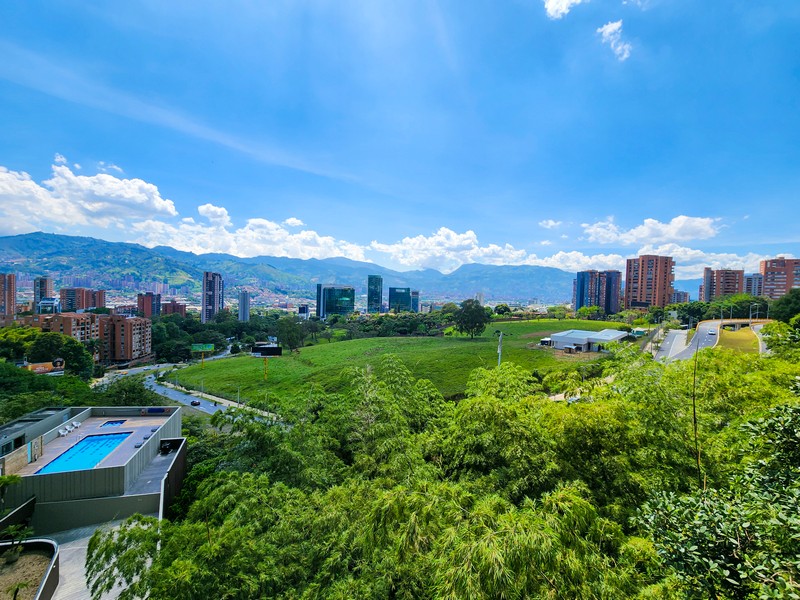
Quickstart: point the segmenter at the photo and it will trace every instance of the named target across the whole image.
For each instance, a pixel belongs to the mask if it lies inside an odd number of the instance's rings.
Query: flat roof
[[[90,416],[65,436],[55,438],[44,446],[43,453],[39,459],[28,464],[15,473],[21,476],[33,475],[58,457],[82,439],[90,435],[130,432],[129,436],[94,468],[101,468],[125,465],[139,449],[136,445],[145,441],[145,437],[154,434],[153,429],[159,429],[173,414],[149,414],[145,416],[136,415],[132,416]],[[102,427],[105,422],[124,421],[120,425]],[[63,430],[66,425],[73,422],[69,421],[57,427]]]
[[[584,340],[584,343],[589,342],[594,342],[615,341],[624,338],[628,332],[612,329],[605,329],[600,331],[572,330],[556,333],[550,335],[551,340],[556,340],[563,341],[576,339],[579,340]]]

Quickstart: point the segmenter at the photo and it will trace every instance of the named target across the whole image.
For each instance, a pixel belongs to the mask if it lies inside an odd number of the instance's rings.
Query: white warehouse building
[[[605,345],[611,342],[619,341],[626,337],[628,333],[624,331],[609,329],[605,329],[600,331],[570,330],[553,334],[548,338],[543,338],[540,343],[561,350],[569,352],[584,351],[601,351]]]

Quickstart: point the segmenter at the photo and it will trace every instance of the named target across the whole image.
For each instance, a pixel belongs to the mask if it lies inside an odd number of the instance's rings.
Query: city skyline
[[[800,118],[791,101],[800,91],[793,49],[800,22],[800,6],[787,0],[766,6],[726,5],[705,12],[691,2],[538,0],[501,6],[400,2],[251,6],[232,11],[180,3],[101,7],[66,2],[1,7],[0,49],[7,58],[0,67],[0,235],[42,231],[174,247],[187,251],[317,258],[342,256],[400,270],[431,268],[447,273],[467,263],[552,266],[568,271],[625,269],[626,259],[645,254],[673,256],[678,280],[701,278],[705,267],[757,272],[760,259],[800,256],[800,246],[790,214],[797,197]]]

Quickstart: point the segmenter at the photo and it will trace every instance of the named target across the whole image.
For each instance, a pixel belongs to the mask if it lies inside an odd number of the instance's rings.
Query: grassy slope
[[[758,352],[758,339],[754,332],[749,328],[742,328],[738,331],[730,331],[722,328],[719,333],[720,337],[719,343],[719,347],[732,349],[744,352]]]
[[[333,393],[343,387],[342,372],[348,366],[361,367],[374,362],[384,353],[396,354],[407,366],[415,377],[430,379],[447,398],[463,393],[469,373],[478,366],[491,367],[497,364],[497,337],[493,335],[496,328],[504,331],[503,360],[515,363],[529,369],[550,370],[564,368],[573,362],[596,359],[596,354],[556,357],[552,351],[538,347],[538,341],[549,334],[570,329],[599,330],[605,328],[614,328],[616,324],[603,322],[541,320],[537,321],[492,323],[482,337],[472,340],[466,337],[444,337],[372,338],[333,342],[304,348],[300,352],[269,360],[267,386],[263,381],[263,360],[246,356],[207,362],[203,370],[198,364],[181,370],[178,376],[180,383],[198,389],[202,386],[207,392],[234,399],[240,387],[242,399],[263,399],[267,393],[279,396],[294,395],[314,385]]]

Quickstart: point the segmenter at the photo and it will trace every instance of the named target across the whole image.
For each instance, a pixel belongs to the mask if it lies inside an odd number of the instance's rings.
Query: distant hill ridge
[[[353,285],[358,293],[366,293],[367,275],[381,275],[384,280],[384,295],[388,295],[388,287],[410,287],[420,290],[422,298],[465,299],[481,292],[487,300],[558,302],[571,300],[574,274],[556,268],[535,266],[498,266],[467,263],[448,275],[432,269],[403,272],[391,270],[372,263],[360,262],[341,257],[326,259],[301,259],[267,256],[242,258],[225,254],[195,254],[164,246],[148,248],[137,244],[105,241],[99,239],[38,232],[0,238],[0,272],[16,271],[33,275],[52,275],[57,281],[66,276],[92,276],[95,286],[110,288],[113,280],[129,277],[146,282],[167,280],[171,286],[188,285],[198,292],[203,270],[222,272],[228,289],[245,286],[268,290],[278,294],[312,297],[317,283]]]

